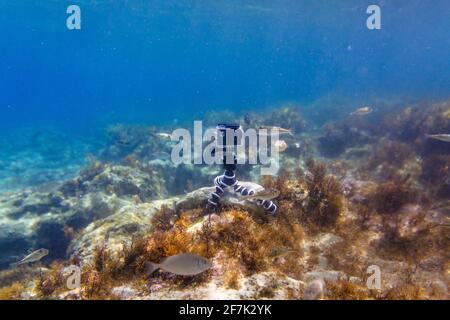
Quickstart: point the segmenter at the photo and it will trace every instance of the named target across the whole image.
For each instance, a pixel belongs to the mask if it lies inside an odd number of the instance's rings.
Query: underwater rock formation
[[[213,190],[213,178],[221,172],[218,166],[174,165],[168,158],[169,143],[156,134],[157,128],[118,126],[111,129],[110,144],[102,150],[101,158],[110,158],[108,163],[93,159],[78,176],[46,191],[31,189],[0,196],[0,270],[0,297],[40,299],[243,299],[434,299],[447,298],[448,236],[449,144],[425,139],[424,134],[449,129],[442,119],[444,112],[441,107],[432,105],[423,110],[407,107],[391,119],[383,116],[383,107],[374,112],[370,122],[363,119],[335,119],[333,123],[310,132],[305,119],[291,106],[265,114],[253,113],[248,125],[270,124],[303,130],[301,139],[295,134],[281,160],[278,176],[260,178],[257,166],[239,166],[238,178],[255,182],[240,182],[245,186],[257,190],[265,188],[278,190],[279,196],[274,200],[279,208],[276,215],[269,215],[254,204],[228,192],[223,195],[217,214],[204,215],[204,205]],[[194,253],[211,260],[213,268],[199,275],[185,278],[159,271],[147,278],[144,271],[146,261],[161,262],[163,258],[184,252]],[[28,252],[39,247],[46,247],[50,252],[41,265],[5,270],[9,263],[17,261]],[[63,280],[72,264],[79,266],[82,272],[81,289],[67,290]],[[376,290],[367,288],[368,267],[374,265],[382,269],[382,287]],[[308,153],[292,152],[294,141],[309,141]],[[235,119],[237,114],[209,115],[208,121],[215,124],[222,115]],[[26,290],[31,296],[22,297],[19,290]]]

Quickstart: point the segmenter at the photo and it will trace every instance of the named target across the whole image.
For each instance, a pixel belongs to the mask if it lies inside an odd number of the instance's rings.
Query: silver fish
[[[35,262],[41,260],[41,259],[49,254],[49,250],[42,248],[35,251],[28,255],[18,262],[10,264],[10,267],[15,267],[24,264]]]
[[[353,115],[360,116],[369,114],[373,112],[373,109],[370,107],[362,107],[350,113],[350,115]]]
[[[263,190],[255,192],[254,194],[250,195],[243,196],[239,199],[246,200],[250,200],[248,201],[257,200],[271,200],[279,196],[279,191],[274,189],[263,189]]]
[[[292,136],[293,134],[292,130],[274,126],[260,126],[258,131],[258,135],[265,136],[269,136],[274,135],[274,131],[278,131],[279,136],[280,135],[287,134]]]
[[[168,133],[160,132],[162,133],[157,133],[156,135],[163,139],[171,140],[172,135]]]
[[[159,269],[178,275],[187,276],[191,276],[199,274],[211,268],[212,264],[209,260],[200,256],[194,254],[188,253],[176,254],[178,255],[171,256],[163,260],[163,262],[159,264],[151,262],[146,262],[147,271],[146,269],[147,275],[151,275],[154,272]]]
[[[429,138],[446,142],[450,142],[450,134],[426,134],[426,137]]]

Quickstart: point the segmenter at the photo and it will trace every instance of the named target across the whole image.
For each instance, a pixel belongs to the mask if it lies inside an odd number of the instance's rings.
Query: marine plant
[[[164,205],[152,216],[151,220],[151,224],[152,226],[155,230],[166,231],[170,230],[173,226],[175,218],[175,210],[170,208],[166,205]]]
[[[378,214],[391,214],[396,212],[400,209],[406,204],[412,201],[416,198],[416,193],[408,184],[401,181],[389,181],[381,183],[377,186],[369,201],[370,203]]]
[[[25,290],[24,284],[18,281],[13,283],[8,286],[0,288],[0,300],[19,300],[22,298],[22,294]]]
[[[347,280],[341,280],[335,282],[327,281],[326,284],[327,290],[325,294],[325,298],[331,300],[366,300],[371,298],[368,288],[351,282]]]
[[[441,198],[450,198],[450,155],[432,155],[423,159],[422,163],[421,174],[420,178],[427,188],[432,191],[432,193]]]
[[[289,199],[291,195],[291,191],[290,182],[292,174],[287,170],[281,169],[275,179],[273,176],[267,175],[262,177],[261,182],[262,186],[266,189],[275,189],[279,191],[279,196],[276,200],[284,200]]]
[[[414,157],[415,155],[413,148],[409,144],[391,140],[383,139],[378,143],[376,145],[372,153],[364,163],[361,170],[366,171],[373,171],[382,166],[382,172],[383,177],[387,177],[398,170],[403,167],[404,163],[409,159]]]
[[[380,297],[385,300],[422,300],[426,298],[425,293],[423,288],[418,285],[414,284],[401,284],[389,290],[384,294]]]
[[[344,203],[342,186],[335,176],[326,174],[326,165],[317,162],[310,158],[306,163],[306,166],[309,172],[305,176],[305,180],[308,191],[308,196],[306,204],[303,211],[308,220],[312,221],[319,226],[327,227],[332,226],[336,223],[344,208]]]
[[[61,288],[63,283],[63,277],[61,273],[62,268],[63,264],[55,260],[50,266],[49,270],[45,274],[40,274],[36,283],[35,289],[37,298],[42,299],[55,299]]]
[[[439,254],[445,254],[446,249],[450,243],[448,238],[445,234],[445,229],[424,219],[423,214],[411,220],[408,224],[411,231],[407,230],[403,227],[406,223],[404,219],[401,219],[401,216],[387,217],[383,218],[383,233],[381,238],[373,244],[380,256],[392,259],[405,260],[415,265],[417,265],[427,257]]]

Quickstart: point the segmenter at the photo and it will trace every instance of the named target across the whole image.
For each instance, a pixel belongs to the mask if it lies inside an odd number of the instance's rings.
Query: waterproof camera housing
[[[240,125],[233,123],[229,124],[223,123],[219,123],[216,128],[217,128],[217,147],[222,148],[233,148],[237,146],[242,144],[243,131]]]
[[[219,123],[216,128],[217,128],[217,132],[216,147],[223,152],[223,165],[225,169],[236,170],[237,159],[236,156],[236,147],[242,145],[243,130],[240,125],[235,123]]]

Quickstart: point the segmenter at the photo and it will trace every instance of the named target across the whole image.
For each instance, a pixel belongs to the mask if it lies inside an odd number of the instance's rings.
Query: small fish
[[[324,284],[323,280],[319,279],[318,279],[311,281],[307,286],[304,292],[304,295],[303,299],[306,300],[316,300],[321,299],[324,293]]]
[[[263,189],[263,190],[255,192],[254,194],[250,195],[242,196],[241,199],[244,200],[252,201],[253,200],[270,200],[275,198],[279,196],[279,191],[275,189]]]
[[[283,140],[279,140],[275,142],[275,146],[278,150],[278,152],[284,152],[288,147],[287,143]]]
[[[446,142],[450,142],[450,134],[425,134],[427,138],[429,138]]]
[[[298,250],[293,249],[288,247],[278,247],[273,249],[272,249],[269,254],[269,257],[277,257],[286,255],[292,253],[299,253]]]
[[[373,109],[370,107],[362,107],[350,113],[350,115],[361,116],[369,114],[373,112]]]
[[[155,134],[161,138],[169,140],[171,140],[171,134],[167,133],[163,133],[163,132]]]
[[[49,254],[49,250],[42,248],[33,252],[25,257],[21,260],[19,262],[10,264],[10,267],[14,268],[20,265],[35,262],[41,260],[41,259]]]
[[[120,139],[115,142],[118,144],[124,146],[129,146],[131,144],[128,140],[122,139]]]
[[[274,135],[274,132],[277,131],[279,135],[287,134],[292,136],[293,134],[292,130],[274,126],[260,126],[259,129],[258,134],[261,135],[268,135],[266,136]],[[265,131],[260,131],[263,130]]]
[[[194,254],[186,253],[181,253],[164,259],[162,263],[158,264],[151,262],[145,262],[147,269],[145,274],[150,275],[154,272],[159,269],[178,275],[187,276],[191,276],[199,274],[211,268],[212,264],[209,260],[200,256]]]

